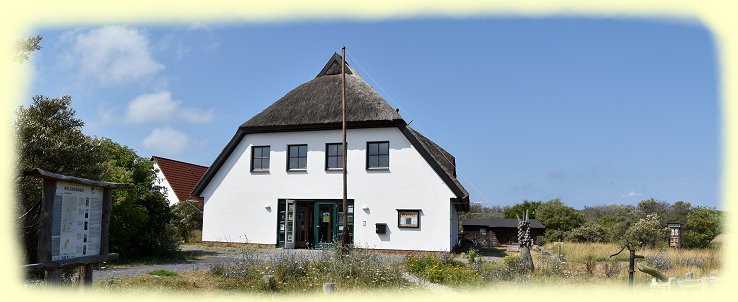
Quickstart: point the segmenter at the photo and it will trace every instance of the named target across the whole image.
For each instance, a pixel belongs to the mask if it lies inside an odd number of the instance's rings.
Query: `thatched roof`
[[[193,190],[193,195],[199,196],[226,159],[246,134],[283,131],[299,131],[333,129],[341,129],[341,56],[335,53],[314,79],[299,86],[241,125],[236,133]],[[407,125],[397,111],[393,108],[346,63],[346,90],[347,128],[384,127],[398,127],[407,138],[451,189],[457,197],[454,203],[461,210],[468,210],[469,195],[456,178],[454,157],[439,146]]]
[[[314,126],[340,125],[342,113],[341,102],[341,56],[334,53],[319,74],[314,79],[299,86],[241,125],[242,128],[280,128],[284,127],[295,128],[310,128]],[[347,117],[347,124],[380,123],[393,123],[403,120],[398,112],[389,105],[379,94],[350,68],[346,62],[346,86],[345,93]]]

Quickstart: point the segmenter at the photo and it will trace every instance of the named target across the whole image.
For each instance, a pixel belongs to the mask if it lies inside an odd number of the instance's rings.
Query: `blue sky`
[[[33,55],[34,80],[24,104],[36,93],[52,97],[70,94],[79,117],[86,121],[85,134],[113,139],[136,150],[142,156],[157,155],[209,166],[239,125],[300,84],[314,78],[332,54],[346,44],[349,63],[416,128],[455,155],[460,179],[471,194],[471,200],[493,205],[510,205],[525,200],[545,200],[558,197],[574,207],[613,203],[634,203],[650,197],[670,202],[679,200],[719,208],[720,142],[719,73],[712,34],[700,24],[665,20],[556,18],[530,19],[504,18],[475,18],[467,19],[420,19],[371,22],[304,22],[257,24],[124,25],[96,27],[43,28],[36,31],[43,36],[42,49]]]

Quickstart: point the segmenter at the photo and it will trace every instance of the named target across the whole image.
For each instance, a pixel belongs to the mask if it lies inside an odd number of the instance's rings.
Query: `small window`
[[[251,171],[268,171],[270,164],[270,146],[252,146],[252,152]]]
[[[342,170],[343,166],[343,147],[342,143],[330,143],[326,145],[326,170]]]
[[[487,229],[483,227],[484,228],[480,228],[480,234],[484,236],[488,235],[487,234]]]
[[[306,170],[307,164],[307,145],[288,145],[288,159],[287,170]]]
[[[389,168],[389,142],[367,142],[367,169],[385,169]]]

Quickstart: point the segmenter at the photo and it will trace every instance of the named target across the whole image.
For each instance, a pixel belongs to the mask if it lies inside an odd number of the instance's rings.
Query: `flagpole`
[[[341,91],[342,103],[342,137],[343,181],[343,215],[342,246],[342,250],[345,251],[350,243],[349,241],[348,218],[347,185],[347,153],[346,130],[346,119],[345,88],[345,59],[346,49],[344,45],[342,48],[342,63],[341,67],[342,79]]]

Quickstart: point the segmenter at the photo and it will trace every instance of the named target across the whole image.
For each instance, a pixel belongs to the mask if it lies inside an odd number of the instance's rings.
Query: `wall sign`
[[[421,210],[413,209],[398,209],[398,228],[420,228],[420,214],[419,214]]]

